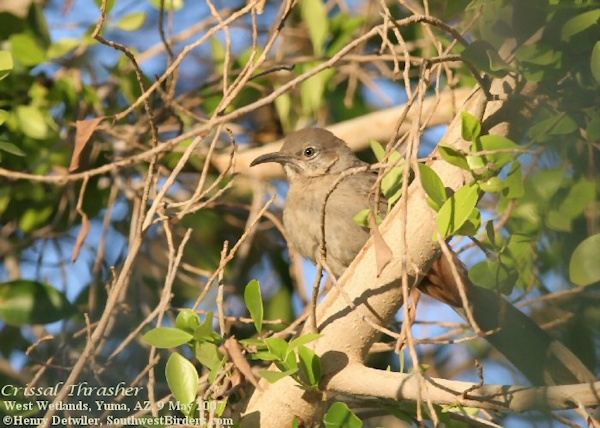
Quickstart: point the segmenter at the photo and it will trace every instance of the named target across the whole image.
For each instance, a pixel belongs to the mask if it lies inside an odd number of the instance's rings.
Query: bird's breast
[[[368,208],[368,193],[363,189],[367,186],[356,185],[356,180],[347,180],[340,182],[332,192],[331,189],[338,176],[322,176],[316,178],[297,180],[290,187],[284,211],[284,226],[291,243],[300,254],[314,262],[319,258],[320,245],[322,238],[323,222],[324,218],[325,241],[327,262],[335,275],[339,277],[354,258],[369,237],[369,230],[355,223],[353,219],[356,214],[363,209]],[[325,206],[326,196],[331,191]],[[325,216],[322,215],[325,208]]]

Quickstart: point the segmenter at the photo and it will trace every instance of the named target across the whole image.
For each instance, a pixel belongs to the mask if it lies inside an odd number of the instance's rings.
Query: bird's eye
[[[312,157],[314,155],[315,151],[316,150],[312,147],[308,147],[304,149],[304,156],[307,157]]]

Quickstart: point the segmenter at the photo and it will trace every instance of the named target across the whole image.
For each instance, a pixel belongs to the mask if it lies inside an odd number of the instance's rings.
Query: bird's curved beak
[[[255,159],[251,162],[250,167],[260,164],[273,162],[277,163],[282,164],[292,163],[292,158],[288,155],[284,153],[278,152],[274,152],[272,153],[268,153],[260,156]]]

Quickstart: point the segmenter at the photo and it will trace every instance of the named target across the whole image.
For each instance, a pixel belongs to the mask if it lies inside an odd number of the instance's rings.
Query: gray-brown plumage
[[[471,285],[464,269],[457,256],[450,261],[442,257],[436,261],[428,274],[419,285],[419,289],[429,295],[460,310],[463,306],[458,290],[458,285],[449,264],[455,263],[466,287],[466,292],[473,317],[482,331],[498,330],[493,334],[486,336],[487,340],[500,351],[536,385],[593,382],[597,378],[567,348],[555,341],[534,322],[495,292]],[[321,215],[326,196],[342,173],[350,169],[368,165],[356,157],[350,148],[341,140],[327,130],[316,128],[309,128],[292,133],[286,139],[280,151],[260,156],[252,162],[251,166],[269,162],[281,163],[290,185],[283,216],[285,230],[292,244],[301,254],[314,262],[319,259],[322,226]],[[331,193],[325,207],[325,227],[326,261],[336,277],[340,277],[370,237],[369,229],[356,224],[352,218],[361,210],[372,207],[376,174],[372,171],[362,171],[343,178]],[[386,204],[383,200],[379,208],[384,213]]]
[[[299,253],[314,262],[318,259],[321,239],[321,214],[326,196],[341,173],[349,169],[368,165],[356,157],[343,141],[322,129],[305,129],[289,135],[280,152],[263,156],[253,161],[252,165],[267,162],[278,162],[282,164],[290,185],[283,216],[284,227],[292,243]],[[328,199],[325,220],[325,238],[327,253],[327,262],[336,277],[342,274],[369,238],[369,230],[353,221],[353,217],[358,211],[369,207],[369,195],[372,191],[376,176],[373,172],[360,172],[349,176],[339,183]]]

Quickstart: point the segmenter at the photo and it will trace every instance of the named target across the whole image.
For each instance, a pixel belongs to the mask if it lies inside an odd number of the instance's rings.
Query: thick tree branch
[[[326,387],[328,391],[356,397],[370,397],[385,398],[399,401],[403,400],[418,401],[426,398],[439,405],[457,405],[491,410],[521,412],[538,409],[559,410],[574,408],[580,406],[597,406],[600,395],[600,381],[594,383],[545,387],[530,387],[503,385],[482,385],[478,387],[473,383],[426,377],[426,390],[422,392],[417,375],[386,371],[366,367],[357,363],[348,366],[331,378]]]

